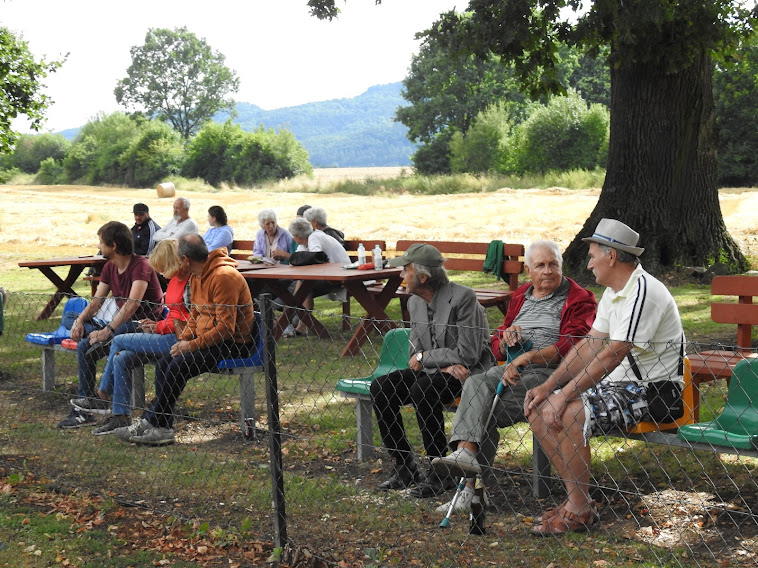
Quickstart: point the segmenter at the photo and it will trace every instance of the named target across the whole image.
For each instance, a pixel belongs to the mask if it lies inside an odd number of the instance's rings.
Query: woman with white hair
[[[276,251],[282,251],[289,252],[292,241],[292,237],[288,231],[277,224],[277,217],[276,212],[272,209],[264,209],[259,212],[258,217],[258,221],[261,228],[257,233],[253,248],[253,252],[254,256],[269,258],[279,263],[280,259]]]

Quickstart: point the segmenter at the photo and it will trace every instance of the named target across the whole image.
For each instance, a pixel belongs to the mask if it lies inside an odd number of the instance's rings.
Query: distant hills
[[[357,97],[316,102],[266,111],[253,104],[240,102],[236,104],[237,117],[233,120],[248,132],[261,126],[277,129],[285,128],[291,131],[309,153],[311,164],[315,167],[359,167],[406,166],[411,164],[410,157],[415,151],[415,146],[406,138],[407,128],[393,120],[397,107],[408,104],[400,94],[402,83],[396,83],[373,86]],[[79,129],[70,129],[61,133],[71,140]],[[214,119],[220,122],[225,121],[229,115],[221,113]]]

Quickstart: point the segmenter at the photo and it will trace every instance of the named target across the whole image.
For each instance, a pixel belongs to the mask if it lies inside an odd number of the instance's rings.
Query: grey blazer
[[[493,366],[494,360],[489,343],[490,333],[484,309],[478,302],[474,291],[467,287],[449,282],[437,291],[430,305],[434,312],[433,320],[429,321],[426,302],[419,296],[412,295],[407,303],[411,321],[410,346],[409,357],[420,351],[425,352],[422,362],[426,373],[433,373],[446,366],[460,364],[468,368],[472,375],[484,372]],[[437,347],[433,347],[432,330],[437,340]]]

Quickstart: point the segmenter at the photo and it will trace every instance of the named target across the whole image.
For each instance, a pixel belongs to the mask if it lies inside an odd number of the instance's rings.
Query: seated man
[[[684,415],[681,396],[684,347],[684,337],[679,313],[673,297],[662,283],[643,270],[637,258],[645,249],[637,247],[639,235],[623,223],[612,219],[601,219],[593,236],[583,239],[590,243],[588,268],[594,273],[597,283],[607,286],[599,303],[596,318],[587,338],[575,345],[547,381],[526,393],[524,412],[542,447],[565,484],[568,498],[558,508],[546,511],[539,519],[533,533],[543,535],[585,530],[598,520],[595,504],[589,496],[590,466],[589,436],[631,426],[643,420],[670,422]]]
[[[327,225],[327,215],[325,210],[320,207],[310,207],[304,212],[303,217],[310,222],[315,230],[319,230],[330,236],[340,243],[344,248],[344,233]]]
[[[351,262],[348,254],[338,241],[318,229],[313,229],[312,224],[304,218],[296,218],[290,223],[289,230],[293,240],[298,244],[297,251],[290,255],[289,262],[294,265],[303,265],[324,262],[347,264]],[[303,302],[302,306],[308,310],[313,310],[315,297],[322,296],[341,289],[341,285],[326,281],[319,281],[315,285],[311,293]],[[299,335],[307,335],[307,328],[301,319],[294,331]],[[305,213],[306,215],[312,209],[308,209]]]
[[[146,258],[133,253],[131,232],[127,226],[119,222],[112,221],[102,226],[98,231],[102,255],[109,260],[103,267],[96,293],[93,299],[71,325],[71,339],[78,341],[77,352],[79,380],[78,397],[72,401],[74,407],[68,416],[59,423],[57,427],[67,429],[96,424],[95,416],[87,409],[110,408],[110,403],[97,397],[95,386],[96,361],[108,354],[108,344],[115,334],[135,331],[138,319],[158,319],[162,310],[162,291],[156,274]],[[110,292],[114,297],[119,310],[108,323],[94,318]]]
[[[131,230],[134,246],[134,253],[139,255],[146,256],[150,255],[155,245],[154,236],[157,231],[162,228],[149,216],[149,209],[147,205],[143,203],[136,203],[133,207],[133,212],[135,223]]]
[[[178,239],[185,234],[195,234],[199,233],[199,225],[189,216],[190,202],[187,198],[179,197],[173,202],[173,217],[165,226],[154,233],[153,238],[154,244],[166,238]]]
[[[472,477],[481,471],[477,455],[488,465],[492,464],[499,439],[498,427],[507,427],[526,420],[522,409],[526,392],[545,381],[571,347],[589,332],[596,313],[595,295],[562,275],[562,255],[555,242],[542,240],[533,243],[525,250],[525,268],[531,282],[521,286],[511,298],[504,321],[491,338],[492,351],[498,361],[507,361],[507,365],[491,367],[486,373],[469,377],[464,383],[461,399],[454,420],[450,445],[455,451],[449,456],[433,460],[435,468],[442,471],[450,470],[455,477]],[[469,511],[474,493],[473,483],[470,479],[456,503],[455,511]],[[493,419],[487,424],[492,406],[493,394],[501,380],[506,387],[499,398]],[[449,503],[439,507],[438,512],[447,512]]]
[[[443,411],[443,405],[451,402],[460,394],[463,382],[472,374],[480,374],[493,365],[493,358],[488,344],[489,330],[483,307],[478,303],[475,292],[469,288],[450,282],[443,266],[444,259],[435,247],[424,243],[417,243],[410,246],[403,256],[389,260],[390,266],[403,266],[401,274],[411,295],[408,304],[411,322],[409,367],[375,379],[370,388],[375,413],[384,446],[395,462],[394,474],[377,488],[382,491],[404,489],[419,481],[420,476],[404,428],[401,412],[402,405],[413,404],[427,456],[431,459],[445,455],[446,451]],[[419,483],[411,492],[413,496],[425,498],[438,495],[455,486],[455,480],[447,474],[440,475],[431,468],[424,481]]]
[[[229,257],[223,247],[209,253],[203,238],[198,233],[181,236],[178,243],[178,254],[184,269],[191,273],[191,290],[192,304],[187,325],[177,332],[178,341],[171,346],[170,354],[156,361],[155,382],[156,397],[141,419],[130,426],[116,429],[114,433],[121,439],[129,442],[150,445],[166,445],[174,442],[174,407],[189,379],[216,368],[219,361],[229,358],[247,358],[255,351],[259,331],[255,321],[251,295],[245,279],[236,269],[237,261]]]

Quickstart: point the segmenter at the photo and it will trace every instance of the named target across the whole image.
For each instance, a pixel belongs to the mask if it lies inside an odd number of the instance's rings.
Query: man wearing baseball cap
[[[138,255],[147,256],[151,253],[154,246],[154,235],[161,227],[149,216],[149,209],[147,205],[143,203],[136,203],[133,207],[133,212],[135,221],[135,225],[131,228],[134,246],[134,253]]]
[[[411,295],[408,302],[411,327],[408,368],[375,379],[371,386],[373,404],[383,443],[396,464],[392,476],[377,487],[383,491],[404,489],[418,483],[410,495],[417,497],[430,497],[439,495],[456,485],[456,480],[431,468],[423,481],[405,433],[400,407],[407,404],[414,405],[427,457],[431,459],[444,456],[447,449],[442,406],[451,402],[461,393],[462,383],[470,375],[485,372],[494,362],[489,345],[489,330],[483,307],[479,305],[474,291],[467,287],[450,282],[443,266],[444,259],[436,247],[423,243],[417,243],[410,246],[403,256],[389,260],[390,266],[403,267],[401,274]]]
[[[590,465],[589,436],[631,426],[643,420],[653,420],[660,423],[671,422],[682,416],[684,411],[681,397],[684,349],[684,337],[677,305],[666,287],[642,268],[638,259],[645,249],[638,247],[639,234],[616,219],[602,219],[592,236],[582,239],[590,244],[588,269],[592,270],[598,284],[607,286],[599,303],[596,318],[587,337],[575,345],[546,382],[528,391],[524,406],[524,412],[535,435],[565,484],[568,499],[558,507],[545,511],[532,532],[543,535],[585,530],[598,521],[596,506],[589,495]]]

